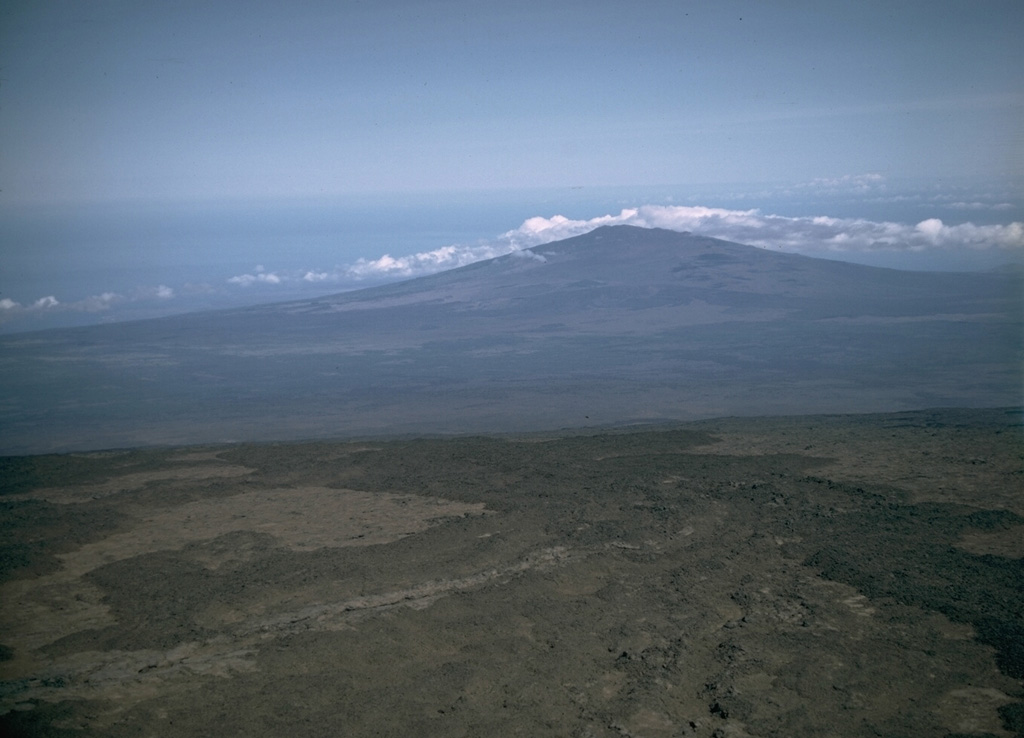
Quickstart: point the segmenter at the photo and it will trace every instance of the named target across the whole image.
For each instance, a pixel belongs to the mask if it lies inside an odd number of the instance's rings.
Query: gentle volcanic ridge
[[[6,378],[0,399],[5,454],[155,444],[390,434],[524,431],[722,416],[886,411],[941,406],[1007,406],[1021,403],[1021,275],[1008,273],[925,273],[883,269],[780,253],[686,233],[612,225],[569,239],[410,281],[321,299],[128,323],[25,334],[0,338]]]

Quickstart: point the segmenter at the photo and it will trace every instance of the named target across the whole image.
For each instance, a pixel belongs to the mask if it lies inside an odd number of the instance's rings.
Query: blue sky
[[[861,2],[517,2],[200,2],[8,0],[0,13],[0,128],[2,197],[9,202],[331,196],[362,192],[805,180],[871,172],[891,177],[1004,177],[1024,174],[1023,4],[1016,0]]]
[[[323,294],[447,268],[611,222],[699,229],[710,235],[832,258],[911,268],[984,268],[1024,259],[1024,4],[1018,0],[843,2],[612,2],[607,0],[486,3],[476,1],[212,2],[132,0],[8,0],[0,6],[0,332],[112,320]]]

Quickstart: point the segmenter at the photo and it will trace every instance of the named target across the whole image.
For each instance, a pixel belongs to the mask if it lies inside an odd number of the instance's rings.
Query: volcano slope
[[[295,440],[371,434],[512,432],[745,415],[875,412],[941,407],[994,407],[1020,404],[1022,380],[1022,282],[1020,273],[951,274],[897,271],[784,254],[685,233],[618,226],[408,282],[308,301],[0,338],[0,453],[18,454],[162,444]]]
[[[1024,444],[1017,410],[951,410],[872,415],[712,420],[655,430],[593,434],[218,446],[3,459],[3,582],[0,594],[0,728],[10,736],[634,736],[1024,736],[1024,566]]]

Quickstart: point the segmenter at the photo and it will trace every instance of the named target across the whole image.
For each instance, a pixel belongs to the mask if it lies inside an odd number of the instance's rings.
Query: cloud
[[[132,303],[155,300],[162,301],[167,301],[176,298],[177,294],[173,288],[166,285],[161,284],[156,286],[149,286],[139,287],[132,291],[130,297],[126,297],[116,296],[118,300],[122,300]],[[100,297],[112,298],[111,293],[106,293]]]
[[[532,217],[493,240],[472,245],[451,245],[402,257],[387,254],[375,259],[363,259],[331,271],[308,271],[298,278],[308,283],[345,282],[416,277],[508,254],[539,260],[544,257],[527,249],[584,234],[604,225],[625,225],[693,232],[759,247],[812,255],[888,251],[918,252],[928,249],[1024,249],[1024,224],[1017,222],[1003,225],[947,224],[935,217],[913,224],[825,216],[795,217],[766,214],[757,209],[739,210],[698,206],[646,205],[584,220],[571,219],[561,215]],[[880,175],[859,175],[838,180],[856,186],[882,181]],[[259,273],[228,280],[240,284],[252,283],[267,275]],[[827,186],[833,180],[821,180]]]
[[[493,239],[472,244],[454,244],[403,256],[385,255],[323,270],[270,271],[258,264],[251,272],[227,278],[226,283],[243,288],[261,285],[280,288],[289,294],[335,286],[342,289],[426,275],[509,254],[524,261],[545,262],[545,257],[531,248],[583,234],[605,225],[624,225],[692,232],[758,247],[811,255],[841,255],[874,252],[920,252],[1011,251],[1024,258],[1024,222],[980,226],[971,222],[949,224],[934,216],[913,224],[826,216],[794,217],[762,213],[759,209],[735,209],[680,205],[645,205],[587,219],[572,219],[559,214],[533,217]],[[227,293],[223,281],[220,287],[206,283],[187,283],[176,289],[166,285],[140,287],[125,295],[108,291],[73,301],[63,302],[53,294],[22,303],[7,297],[0,299],[0,324],[70,312],[93,313],[128,309],[128,305],[179,300],[187,301]],[[1011,207],[996,193],[967,198],[952,198],[940,202],[928,197],[931,208],[956,207],[965,210],[981,210],[986,198],[996,210]],[[816,180],[818,187],[882,185],[885,181],[875,175],[857,175],[830,180]]]
[[[911,224],[823,216],[809,217],[792,217],[764,214],[757,210],[733,210],[705,207],[648,205],[586,220],[571,220],[562,216],[529,218],[517,229],[507,232],[502,239],[522,249],[586,233],[600,226],[621,224],[693,232],[755,246],[809,254],[840,251],[861,252],[886,250],[913,251],[936,247],[982,249],[991,248],[1024,249],[1024,224],[1017,222],[1003,225],[947,224],[935,218]]]
[[[100,295],[91,296],[75,303],[71,303],[67,305],[67,309],[89,312],[99,312],[109,310],[112,305],[125,299],[120,295],[115,293],[107,292]]]
[[[38,310],[54,308],[60,305],[60,302],[52,295],[40,298],[33,303],[30,309],[40,309]]]
[[[264,272],[261,267],[257,267],[255,275],[248,273],[228,278],[227,283],[236,284],[244,287],[248,287],[254,284],[271,284],[276,285],[281,283],[283,279],[273,272]]]
[[[945,206],[951,209],[964,210],[990,210],[995,211],[1008,210],[1012,210],[1015,206],[1008,202],[988,203],[976,201],[969,202],[959,201],[950,203]]]
[[[410,277],[455,268],[479,261],[503,255],[513,251],[518,247],[503,240],[495,242],[461,246],[449,245],[433,250],[396,258],[386,254],[375,260],[360,259],[353,264],[342,269],[339,276],[359,280],[368,278],[391,277]]]
[[[107,311],[121,303],[132,303],[144,300],[154,299],[165,300],[173,298],[175,294],[173,289],[164,285],[151,288],[138,288],[130,298],[118,293],[109,292],[88,296],[77,301],[64,302],[52,295],[45,296],[26,304],[7,298],[0,299],[0,314],[10,317],[72,312],[94,313]]]
[[[525,249],[514,251],[510,253],[513,257],[537,261],[544,263],[547,261],[546,257],[531,250]]]
[[[866,173],[853,175],[849,174],[833,178],[816,178],[808,182],[795,185],[793,189],[804,190],[814,190],[827,193],[862,193],[873,192],[886,187],[886,181],[884,176],[878,173]]]
[[[137,317],[150,317],[166,313],[171,309],[169,303],[177,298],[177,292],[170,286],[161,284],[154,286],[139,286],[124,294],[110,291],[100,293],[73,300],[59,299],[52,294],[33,300],[20,301],[7,297],[0,299],[0,324],[4,333],[14,327],[48,328],[69,325],[78,325]]]

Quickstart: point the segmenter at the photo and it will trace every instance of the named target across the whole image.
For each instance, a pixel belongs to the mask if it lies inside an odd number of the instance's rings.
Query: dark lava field
[[[9,736],[634,736],[1024,736],[1024,449],[1020,408],[713,420],[654,429],[578,434],[209,446],[4,458],[0,611],[0,731]]]

